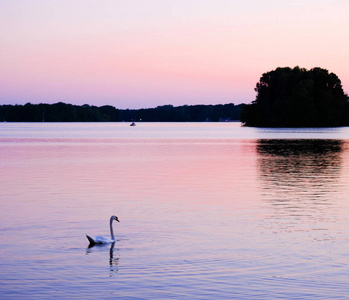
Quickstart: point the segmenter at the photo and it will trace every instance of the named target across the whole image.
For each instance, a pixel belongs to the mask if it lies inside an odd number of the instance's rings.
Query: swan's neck
[[[111,239],[114,240],[115,240],[114,235],[112,224],[113,220],[114,219],[110,219],[110,229]]]

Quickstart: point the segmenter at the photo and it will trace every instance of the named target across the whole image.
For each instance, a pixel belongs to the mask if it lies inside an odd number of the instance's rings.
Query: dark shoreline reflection
[[[321,174],[329,172],[329,176],[325,176],[330,180],[335,180],[338,176],[341,166],[341,154],[343,150],[343,141],[339,140],[257,140],[257,148],[259,171],[259,175],[268,181],[268,176],[279,178],[282,182],[297,175],[304,177],[308,175],[310,180],[316,180]],[[296,181],[300,184],[303,183]]]
[[[265,202],[271,204],[273,208],[272,214],[269,218],[278,221],[272,226],[279,230],[296,230],[299,223],[305,222],[313,224],[313,228],[319,225],[323,230],[327,230],[327,225],[323,225],[329,222],[336,222],[330,212],[334,203],[336,193],[338,188],[337,184],[340,177],[342,165],[342,154],[345,143],[341,140],[310,140],[306,139],[298,140],[295,139],[291,140],[282,139],[278,140],[270,140],[265,139],[257,141],[256,152],[257,150],[257,173],[262,184],[262,196]]]

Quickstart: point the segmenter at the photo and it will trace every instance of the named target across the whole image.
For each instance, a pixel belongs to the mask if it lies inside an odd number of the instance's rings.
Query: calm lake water
[[[228,299],[349,299],[349,128],[289,129],[261,129],[240,127],[240,123],[139,123],[134,128],[125,123],[0,123],[0,202],[0,295],[1,299]],[[88,242],[84,234],[109,236],[109,217],[116,214],[121,222],[113,224],[117,242],[113,246],[87,248]]]

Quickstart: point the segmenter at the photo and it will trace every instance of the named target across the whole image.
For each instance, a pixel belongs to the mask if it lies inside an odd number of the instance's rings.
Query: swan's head
[[[111,219],[116,221],[119,222],[120,222],[117,216],[113,215],[111,218]]]

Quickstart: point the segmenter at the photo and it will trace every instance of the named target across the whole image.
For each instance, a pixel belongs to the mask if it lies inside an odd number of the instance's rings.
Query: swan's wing
[[[115,241],[110,239],[110,238],[103,236],[96,236],[95,240],[94,238],[96,244],[102,244],[111,243]]]

